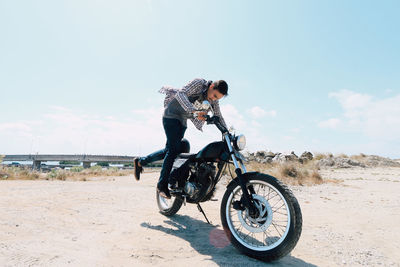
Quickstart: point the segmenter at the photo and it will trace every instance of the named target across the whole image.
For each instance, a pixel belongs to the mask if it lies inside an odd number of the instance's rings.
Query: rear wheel
[[[159,210],[160,213],[166,216],[172,216],[178,212],[182,205],[183,201],[183,199],[179,197],[172,196],[171,199],[167,199],[161,196],[160,196],[158,192],[156,192],[156,198]]]
[[[252,186],[255,192],[252,196],[257,210],[256,214],[251,215],[247,209],[240,210],[237,205],[242,196],[242,190],[237,180],[232,181],[224,195],[221,205],[221,219],[224,230],[233,245],[244,254],[265,261],[272,261],[283,257],[289,253],[296,245],[301,233],[302,227],[302,217],[300,207],[297,200],[289,189],[277,179],[266,174],[254,173],[248,180],[247,187]]]

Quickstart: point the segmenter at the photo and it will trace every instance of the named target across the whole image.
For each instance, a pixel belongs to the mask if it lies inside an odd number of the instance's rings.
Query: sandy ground
[[[139,183],[132,176],[99,178],[84,182],[58,181],[0,181],[0,266],[163,266],[262,266],[266,264],[242,255],[227,241],[220,225],[219,209],[224,187],[220,187],[217,195],[218,201],[204,203],[203,207],[212,223],[208,225],[194,204],[183,207],[175,217],[168,218],[159,214],[155,199],[155,185],[158,173],[145,173]],[[291,187],[300,202],[303,214],[303,232],[298,244],[289,256],[268,265],[273,266],[400,266],[400,168],[322,170],[323,178],[344,180],[340,183],[331,183],[309,187]]]

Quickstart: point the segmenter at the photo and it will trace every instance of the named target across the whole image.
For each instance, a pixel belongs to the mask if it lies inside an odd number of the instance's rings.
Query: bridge
[[[28,155],[5,155],[2,161],[33,161],[33,165],[32,165],[34,169],[40,169],[41,163],[43,161],[73,161],[82,162],[84,168],[89,168],[92,162],[98,162],[119,163],[121,164],[126,163],[132,163],[135,157],[131,156],[97,155],[87,155],[83,154],[77,155],[51,155],[41,154],[43,155],[36,154],[34,155],[30,154]]]

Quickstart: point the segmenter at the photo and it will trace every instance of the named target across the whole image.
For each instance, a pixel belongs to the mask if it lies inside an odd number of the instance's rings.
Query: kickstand
[[[203,214],[208,224],[211,224],[208,219],[205,213],[199,203],[197,203],[198,210]]]

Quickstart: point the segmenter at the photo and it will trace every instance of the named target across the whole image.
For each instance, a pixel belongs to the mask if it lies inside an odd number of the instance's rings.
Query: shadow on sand
[[[242,254],[231,245],[223,230],[217,228],[217,226],[208,224],[203,221],[195,219],[185,215],[174,215],[163,222],[172,227],[167,227],[160,225],[151,225],[147,223],[142,223],[141,226],[146,228],[163,232],[183,239],[190,243],[191,247],[202,255],[209,255],[214,262],[220,266],[293,266],[300,266],[315,267],[316,265],[307,263],[302,260],[289,255],[278,261],[270,263],[266,263],[253,259]]]

